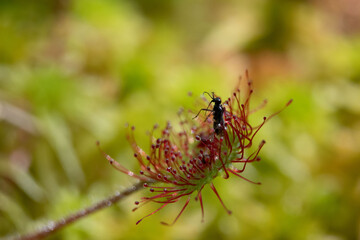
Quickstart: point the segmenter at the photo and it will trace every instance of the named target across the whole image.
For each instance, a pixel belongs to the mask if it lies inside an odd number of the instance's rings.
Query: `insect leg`
[[[213,112],[213,110],[211,110],[207,108],[208,109],[200,109],[200,110],[196,116],[192,118],[194,119],[199,115],[201,111],[209,111]]]
[[[208,119],[211,114],[215,112],[213,110],[209,110],[209,111],[213,112],[209,114],[208,115],[204,121],[204,122]]]

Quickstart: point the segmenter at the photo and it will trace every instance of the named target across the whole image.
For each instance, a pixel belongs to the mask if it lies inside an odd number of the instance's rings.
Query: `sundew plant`
[[[175,131],[169,121],[161,131],[156,124],[150,134],[150,147],[148,151],[143,150],[137,143],[134,136],[135,126],[130,127],[127,138],[134,152],[134,157],[140,165],[140,172],[130,171],[110,156],[103,153],[111,165],[121,172],[126,174],[143,182],[143,187],[149,190],[149,194],[136,201],[134,211],[150,202],[159,203],[159,208],[137,221],[136,224],[140,223],[143,219],[152,215],[164,208],[169,204],[176,203],[182,198],[186,198],[186,202],[172,223],[160,222],[165,225],[171,225],[175,223],[184,211],[192,198],[199,202],[202,213],[202,221],[204,221],[204,215],[203,200],[201,192],[206,185],[210,187],[228,214],[232,214],[218,193],[213,183],[213,179],[220,176],[226,179],[233,175],[254,184],[260,184],[244,177],[242,173],[246,170],[247,165],[260,160],[259,154],[266,140],[256,141],[255,137],[259,131],[268,120],[283,110],[281,110],[268,117],[264,117],[256,126],[249,122],[249,116],[266,105],[266,101],[254,109],[250,108],[250,102],[253,91],[253,86],[246,72],[247,89],[236,88],[232,95],[224,101],[213,93],[208,94],[212,101],[203,98],[203,106],[208,107],[200,109],[206,113],[194,116],[193,111],[179,111],[180,123],[180,131]],[[284,108],[288,106],[293,100],[289,100]]]
[[[217,197],[227,213],[232,214],[218,193],[213,183],[214,179],[220,176],[227,180],[232,175],[251,183],[259,185],[260,183],[244,177],[243,173],[248,165],[261,160],[259,154],[265,143],[265,140],[256,140],[255,137],[266,122],[287,107],[293,100],[288,101],[283,108],[269,116],[258,120],[257,124],[250,123],[249,118],[253,113],[260,110],[266,105],[267,101],[254,108],[250,107],[251,97],[253,93],[253,86],[246,71],[245,77],[246,87],[240,89],[240,82],[230,97],[225,100],[213,93],[206,92],[198,107],[198,114],[192,111],[182,110],[178,112],[180,120],[178,131],[168,122],[162,129],[156,124],[150,133],[150,145],[148,150],[143,150],[135,140],[135,126],[129,127],[126,136],[133,151],[133,156],[140,165],[140,171],[131,171],[115,160],[101,149],[98,141],[97,143],[100,151],[114,168],[138,180],[134,185],[125,190],[67,216],[57,221],[51,221],[46,225],[35,232],[13,238],[22,240],[41,239],[84,217],[109,206],[123,199],[136,191],[144,188],[148,190],[147,194],[135,202],[134,211],[150,202],[158,203],[159,207],[136,222],[137,225],[144,219],[156,213],[170,204],[176,203],[183,198],[187,199],[172,223],[160,222],[164,225],[173,225],[183,213],[192,198],[199,202],[202,214],[202,223],[204,219],[204,211],[202,190],[208,185]]]

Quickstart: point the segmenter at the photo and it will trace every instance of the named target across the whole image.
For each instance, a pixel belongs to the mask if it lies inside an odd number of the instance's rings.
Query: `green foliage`
[[[227,180],[217,178],[214,183],[227,206],[234,212],[229,217],[209,189],[203,189],[205,223],[200,223],[201,213],[197,203],[193,201],[174,227],[169,228],[158,224],[162,219],[170,223],[184,203],[168,207],[135,227],[136,221],[158,206],[150,204],[133,213],[134,202],[142,196],[141,192],[129,197],[117,205],[90,216],[55,234],[50,239],[313,239],[355,239],[359,236],[360,198],[359,176],[360,110],[360,64],[359,11],[355,10],[352,15],[347,9],[357,8],[348,1],[332,1],[333,7],[321,1],[226,1],[151,1],[141,0],[131,1],[99,0],[83,1],[54,1],[0,1],[0,14],[0,236],[27,232],[88,205],[132,184],[133,180],[111,168],[95,146],[96,139],[100,141],[104,150],[126,167],[135,171],[138,167],[125,140],[125,122],[136,126],[138,143],[145,149],[149,141],[146,133],[156,122],[163,126],[168,119],[176,126],[178,109],[183,106],[198,112],[187,92],[198,98],[203,91],[214,91],[224,99],[231,93],[239,76],[248,68],[255,87],[255,103],[267,98],[270,104],[252,117],[253,122],[261,122],[262,116],[268,116],[282,107],[290,98],[294,99],[292,105],[265,125],[256,138],[259,144],[263,137],[267,142],[261,154],[262,160],[247,169],[245,176],[256,182],[262,181],[261,187],[233,177]]]

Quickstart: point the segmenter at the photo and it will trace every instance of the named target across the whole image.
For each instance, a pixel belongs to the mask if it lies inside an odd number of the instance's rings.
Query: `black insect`
[[[208,111],[212,112],[206,117],[205,122],[212,113],[213,115],[213,127],[217,135],[221,134],[224,124],[223,114],[225,109],[224,108],[221,103],[221,99],[219,97],[215,97],[214,94],[214,92],[213,91],[211,96],[208,92],[204,92],[203,94],[208,94],[212,100],[211,101],[206,109],[201,109],[198,113],[194,118],[195,118],[199,115],[201,111]],[[214,106],[212,110],[209,109],[209,107],[211,103],[214,103]]]

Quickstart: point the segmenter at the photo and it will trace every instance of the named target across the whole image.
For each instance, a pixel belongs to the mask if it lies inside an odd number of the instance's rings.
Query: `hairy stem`
[[[132,186],[121,192],[118,192],[111,196],[98,202],[93,205],[74,213],[67,216],[57,221],[51,221],[45,226],[35,232],[10,238],[16,240],[31,240],[42,239],[74,222],[75,222],[97,211],[110,206],[126,197],[127,196],[139,190],[143,187],[144,182],[142,180],[136,184]]]

